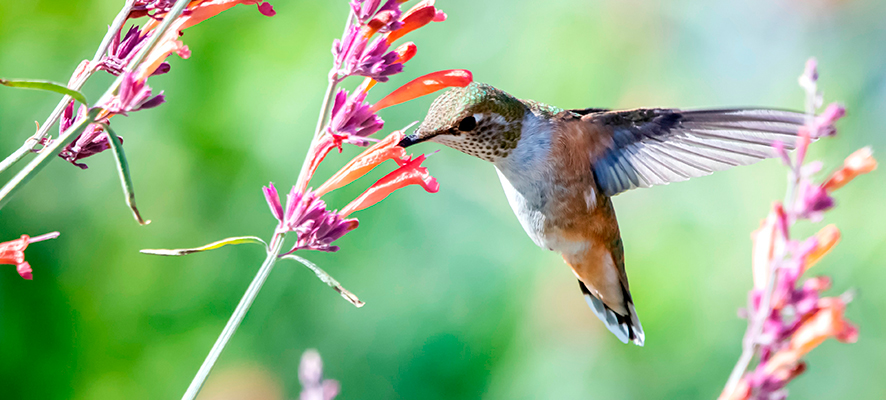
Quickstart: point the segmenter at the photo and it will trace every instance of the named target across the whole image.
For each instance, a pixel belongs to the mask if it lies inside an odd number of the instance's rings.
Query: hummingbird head
[[[489,85],[475,82],[465,87],[452,89],[439,96],[432,104],[426,118],[413,134],[407,136],[399,144],[404,147],[425,141],[436,142],[488,161],[493,161],[506,157],[516,147],[520,137],[523,119],[528,109],[526,105],[514,97]]]

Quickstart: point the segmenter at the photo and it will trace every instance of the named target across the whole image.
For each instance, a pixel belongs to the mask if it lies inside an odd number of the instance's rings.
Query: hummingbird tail
[[[626,343],[630,341],[639,346],[644,346],[645,335],[636,313],[630,294],[625,291],[624,296],[628,315],[620,315],[614,311],[599,299],[592,295],[590,291],[584,283],[579,280],[579,286],[588,304],[595,314],[606,326],[621,342]]]

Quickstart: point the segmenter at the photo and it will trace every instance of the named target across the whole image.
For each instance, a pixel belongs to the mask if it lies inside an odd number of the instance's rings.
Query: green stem
[[[223,330],[196,374],[181,400],[194,400],[200,391],[217,360],[230,339],[237,330],[271,272],[277,260],[283,245],[283,233],[277,233],[272,240],[267,256],[253,280],[250,284]]]
[[[310,165],[313,153],[324,128],[330,106],[333,101],[336,87],[339,81],[335,77],[331,77],[321,106],[320,113],[314,134],[310,143],[297,180],[296,187],[299,191],[303,192],[306,188],[309,180]]]
[[[50,157],[55,157],[61,152],[62,148],[71,142],[86,129],[88,125],[92,123],[102,109],[95,108],[90,111],[85,118],[83,118],[70,127],[40,152],[35,159],[30,162],[0,189],[0,209],[7,204],[16,191],[25,184],[51,160]]]

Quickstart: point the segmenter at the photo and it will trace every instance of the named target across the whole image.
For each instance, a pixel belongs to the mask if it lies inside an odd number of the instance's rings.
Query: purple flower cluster
[[[124,68],[145,44],[151,33],[143,34],[137,25],[133,25],[121,40],[119,31],[117,32],[115,40],[111,42],[106,56],[102,58],[97,68],[108,72],[116,76],[122,73]],[[155,71],[152,75],[160,75],[169,72],[170,66],[168,62],[163,62]]]
[[[384,125],[384,121],[371,110],[371,105],[365,102],[366,91],[358,89],[350,97],[345,89],[337,93],[333,107],[330,122],[326,129],[335,139],[339,147],[342,142],[361,146],[368,146],[370,141],[366,138],[382,129]]]
[[[110,149],[109,138],[100,124],[96,124],[90,124],[73,142],[69,144],[60,152],[59,156],[74,165],[82,169],[89,168],[86,164],[76,162],[82,159],[109,149]],[[87,110],[85,106],[81,106],[78,111],[76,117],[73,115],[74,101],[72,100],[66,108],[60,121],[59,130],[60,134],[68,129],[78,120],[86,117]],[[104,123],[110,123],[106,117],[97,122]],[[124,141],[121,136],[120,141]]]
[[[298,250],[315,250],[329,252],[339,251],[339,246],[333,246],[332,243],[357,227],[359,222],[355,219],[345,219],[335,212],[327,210],[325,202],[317,198],[314,193],[308,192],[303,194],[298,192],[294,186],[288,195],[285,210],[281,205],[278,192],[272,183],[267,187],[262,187],[265,197],[274,216],[279,222],[276,232],[295,232],[298,237],[292,249],[285,254],[290,254]]]
[[[362,76],[374,79],[379,82],[386,82],[389,76],[403,71],[403,62],[396,51],[389,51],[392,39],[385,35],[403,27],[402,14],[400,7],[404,0],[387,0],[380,8],[381,0],[351,0],[350,5],[358,23],[354,24],[349,21],[343,38],[334,40],[332,50],[334,58],[333,78],[340,80],[348,76]],[[370,38],[377,33],[384,34],[370,43]]]
[[[384,33],[398,29],[403,25],[399,19],[402,13],[399,5],[407,0],[387,0],[380,9],[381,0],[351,0],[350,3],[353,13],[362,24],[370,24],[370,21],[375,20],[374,24],[384,24],[378,31]]]
[[[389,51],[390,45],[384,37],[376,38],[370,45],[365,27],[350,25],[347,29],[344,37],[340,40],[334,40],[332,51],[334,58],[333,72],[339,80],[349,76],[362,76],[371,78],[381,82],[388,82],[388,76],[399,73],[403,71],[403,64],[398,61],[398,54],[394,51]]]
[[[125,115],[130,112],[151,108],[158,106],[164,102],[165,98],[162,91],[157,95],[152,97],[152,92],[145,80],[137,80],[132,73],[127,72],[123,76],[120,86],[116,95],[103,107],[111,113]]]
[[[129,112],[155,107],[164,102],[164,97],[162,93],[152,97],[150,88],[144,81],[135,81],[131,73],[125,73],[117,95],[101,107],[111,113],[125,115]],[[109,149],[110,149],[109,138],[100,124],[109,124],[110,114],[90,125],[70,144],[69,144],[60,152],[59,156],[82,169],[88,169],[87,165],[77,161]],[[73,111],[74,107],[73,99],[66,108],[62,116],[59,127],[60,133],[64,132],[78,120],[86,117],[87,109],[81,105],[75,118]]]

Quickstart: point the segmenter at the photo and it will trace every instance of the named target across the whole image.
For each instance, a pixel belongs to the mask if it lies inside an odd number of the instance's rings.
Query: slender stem
[[[304,192],[310,179],[308,175],[310,171],[309,167],[311,162],[312,156],[319,139],[322,135],[330,105],[331,105],[335,95],[335,90],[340,80],[337,73],[333,68],[328,75],[329,81],[319,115],[314,134],[310,143],[297,180],[296,188]],[[356,16],[352,9],[348,15],[343,31],[342,38],[346,36],[348,31]]]
[[[102,59],[115,36],[120,30],[125,23],[131,11],[134,0],[127,0],[122,8],[113,21],[97,50],[92,60],[87,68],[78,77],[76,71],[73,80],[67,87],[75,90],[79,90],[96,70],[95,67]],[[23,145],[0,163],[0,174],[14,164],[22,159],[29,153],[35,149],[37,145],[47,136],[49,130],[61,116],[67,105],[71,100],[71,96],[64,96],[53,111],[40,127],[37,132],[25,141]]]
[[[194,400],[201,389],[218,358],[230,339],[236,331],[271,272],[283,246],[283,233],[277,233],[273,238],[266,258],[244,294],[229,320],[204,361],[182,398],[184,400]]]
[[[87,115],[76,122],[64,132],[59,137],[46,147],[30,162],[0,189],[0,209],[7,204],[18,189],[25,184],[49,162],[51,157],[58,155],[64,146],[73,141],[76,136],[80,134],[92,123],[99,113],[101,109],[92,109]]]
[[[296,185],[299,190],[304,190],[308,184],[310,168],[310,164],[312,159],[312,155],[319,140],[322,135],[322,132],[325,125],[327,115],[335,93],[335,89],[339,81],[334,77],[330,77],[323,103],[322,103],[317,125],[301,168]]]

